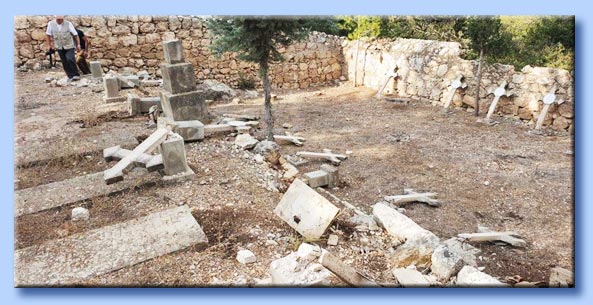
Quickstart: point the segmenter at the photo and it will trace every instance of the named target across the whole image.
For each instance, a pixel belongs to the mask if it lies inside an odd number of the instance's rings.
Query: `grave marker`
[[[500,85],[499,87],[494,90],[494,98],[489,108],[486,118],[487,121],[490,121],[492,115],[494,111],[501,96],[510,96],[506,89],[507,84],[506,80],[503,80]]]
[[[449,97],[447,101],[444,106],[446,110],[450,105],[456,92],[458,88],[464,88],[468,87],[464,80],[464,76],[460,74],[459,74],[455,80],[453,80],[449,86]]]
[[[555,102],[560,105],[564,102],[562,99],[558,100],[556,99],[557,97],[555,93],[557,89],[557,85],[555,84],[547,95],[544,96],[543,101],[544,105],[536,123],[535,129],[537,130],[541,129],[542,126],[549,109],[550,105],[554,103]]]

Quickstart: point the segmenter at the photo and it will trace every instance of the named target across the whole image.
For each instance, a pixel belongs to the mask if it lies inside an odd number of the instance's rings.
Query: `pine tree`
[[[475,115],[479,116],[479,99],[482,73],[482,69],[486,56],[491,55],[501,55],[508,51],[511,40],[510,36],[503,29],[499,17],[485,16],[467,18],[464,33],[470,40],[470,48],[475,52],[479,52],[479,60],[478,64],[475,107]]]
[[[268,17],[215,17],[207,21],[207,25],[214,37],[210,48],[219,55],[225,52],[237,52],[238,59],[259,64],[259,76],[263,83],[265,113],[264,120],[267,126],[266,135],[268,140],[273,141],[273,131],[274,121],[271,102],[271,88],[268,74],[271,63],[283,60],[278,48],[303,39],[307,36],[309,23],[306,19],[294,18]]]

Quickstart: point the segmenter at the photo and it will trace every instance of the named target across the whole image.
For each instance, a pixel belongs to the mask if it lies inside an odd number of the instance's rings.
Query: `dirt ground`
[[[304,146],[281,145],[282,155],[291,155],[299,151],[320,151],[327,148],[339,153],[351,152],[339,167],[341,186],[327,191],[370,214],[372,205],[386,196],[402,194],[404,188],[438,193],[442,206],[436,208],[417,203],[404,206],[406,215],[444,240],[462,233],[475,233],[479,224],[500,231],[516,231],[528,243],[525,248],[485,244],[473,244],[483,251],[477,262],[486,272],[502,280],[518,275],[525,280],[547,282],[550,268],[557,266],[573,270],[573,229],[574,209],[572,136],[566,133],[533,134],[528,126],[512,118],[497,118],[500,124],[493,126],[478,123],[473,115],[459,108],[446,115],[437,107],[414,101],[405,105],[373,99],[374,90],[343,83],[336,86],[297,91],[273,91],[278,97],[274,104],[277,135],[286,131],[307,138]],[[205,138],[203,142],[186,144],[188,162],[197,175],[184,182],[150,185],[72,205],[18,217],[15,221],[15,248],[19,249],[69,235],[132,219],[178,205],[187,204],[210,240],[207,249],[186,249],[91,279],[79,284],[86,286],[200,286],[255,285],[266,278],[270,262],[295,250],[303,239],[272,212],[283,194],[269,187],[278,172],[264,163],[254,162],[252,153],[233,148],[234,136]],[[93,108],[103,103],[101,85],[86,87],[50,87],[44,80],[46,72],[15,72],[15,154],[19,156],[34,150],[51,160],[40,164],[15,165],[15,190],[22,189],[104,170],[111,165],[102,160],[101,151],[71,154],[67,157],[53,158],[64,146],[93,141],[99,135],[130,132],[140,139],[154,131],[145,116],[130,117],[123,113],[100,116]],[[389,262],[391,242],[387,232],[357,232],[347,220],[353,213],[345,208],[321,240],[315,241],[370,278],[382,283],[393,283]],[[238,113],[263,115],[261,99],[252,99],[241,104],[217,103],[209,108],[213,114]],[[91,219],[83,224],[70,222],[70,209],[82,205],[90,210]],[[257,255],[257,263],[242,265],[234,259],[239,249],[249,249]],[[326,246],[325,240],[331,231],[341,237],[338,246]],[[322,162],[313,161],[299,168],[300,174],[318,169]],[[123,91],[141,95],[156,95],[158,88],[148,88],[146,93],[133,89]],[[284,122],[293,125],[287,129],[280,127]]]

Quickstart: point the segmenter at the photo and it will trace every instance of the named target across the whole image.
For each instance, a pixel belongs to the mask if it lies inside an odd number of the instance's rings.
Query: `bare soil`
[[[568,133],[534,134],[525,124],[512,118],[497,118],[500,124],[493,126],[477,123],[475,117],[462,109],[455,109],[449,114],[443,114],[440,107],[414,101],[405,106],[374,99],[372,90],[344,83],[337,86],[297,91],[273,91],[279,96],[274,102],[277,135],[286,131],[307,138],[304,147],[282,144],[282,155],[291,155],[299,151],[320,151],[327,148],[339,153],[351,152],[339,167],[342,185],[328,192],[370,214],[372,205],[388,195],[402,194],[404,188],[437,193],[443,206],[436,208],[417,203],[405,205],[406,215],[444,240],[462,233],[476,232],[478,225],[487,226],[494,230],[518,232],[527,243],[526,249],[488,244],[473,244],[483,251],[478,262],[490,274],[502,280],[517,275],[530,282],[547,281],[550,268],[556,266],[573,270],[574,246],[573,153],[573,139]],[[303,239],[272,212],[282,195],[268,186],[279,173],[265,164],[255,163],[252,154],[233,148],[233,136],[221,136],[194,143],[186,143],[188,162],[197,174],[188,181],[175,183],[159,183],[73,205],[15,218],[15,248],[19,249],[69,235],[136,218],[177,205],[188,204],[210,241],[207,249],[186,249],[88,280],[84,286],[202,286],[255,285],[259,279],[266,278],[270,262],[295,250]],[[39,150],[53,162],[22,167],[15,164],[15,189],[22,189],[104,170],[111,165],[102,160],[100,151],[52,159],[64,141],[90,141],[99,134],[131,132],[141,139],[153,131],[145,117],[128,117],[124,114],[98,114],[93,108],[103,103],[102,93],[92,91],[103,85],[51,87],[43,81],[47,72],[16,72],[15,77],[17,92],[15,102],[15,151]],[[381,283],[393,283],[389,260],[390,237],[384,232],[359,232],[346,220],[353,214],[345,208],[321,240],[315,241],[367,276]],[[209,108],[213,114],[236,113],[263,115],[261,98],[238,103],[216,103]],[[84,206],[90,209],[91,219],[83,224],[70,221],[70,210],[76,206]],[[259,260],[255,263],[243,266],[235,258],[237,251],[244,248],[252,250]],[[299,168],[300,174],[319,169],[322,161],[312,161]],[[325,240],[332,231],[340,237],[338,246],[326,246]],[[149,88],[143,92],[133,89],[122,91],[142,95],[156,95],[158,88]],[[280,127],[284,122],[293,125],[288,130]],[[263,130],[255,132],[261,137]]]

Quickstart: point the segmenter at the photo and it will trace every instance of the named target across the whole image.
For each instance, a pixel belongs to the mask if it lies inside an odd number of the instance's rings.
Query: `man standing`
[[[52,42],[59,55],[63,66],[69,80],[78,80],[80,78],[75,59],[75,50],[80,51],[81,47],[78,35],[74,27],[71,22],[65,21],[63,16],[56,16],[55,20],[49,21],[46,32],[46,42],[48,51],[52,49]]]
[[[76,55],[76,63],[79,69],[82,74],[90,74],[91,72],[86,59],[87,59],[90,53],[90,43],[89,39],[85,36],[83,31],[79,29],[76,29],[80,43],[81,49]]]

